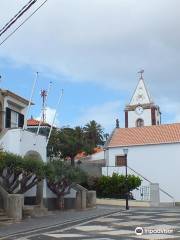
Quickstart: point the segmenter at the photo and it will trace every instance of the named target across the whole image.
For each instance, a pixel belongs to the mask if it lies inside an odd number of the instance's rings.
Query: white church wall
[[[95,161],[93,160],[100,160],[104,159],[104,151],[103,151],[96,153],[92,154],[89,160]]]
[[[20,129],[9,129],[11,130],[7,130],[7,131],[4,135],[4,136],[0,138],[0,144],[3,150],[9,152],[16,154],[20,154],[20,131],[16,131]]]
[[[46,162],[46,137],[42,136],[37,136],[37,140],[34,133],[28,131],[24,131],[21,129],[9,129],[5,134],[0,140],[0,143],[3,149],[6,151],[23,156],[27,154],[26,153],[30,151],[34,151],[38,153],[41,156],[42,160]],[[36,144],[36,145],[33,144],[37,143]],[[21,138],[21,142],[20,140]]]
[[[104,154],[105,158],[105,162],[106,166],[109,166],[110,165],[109,158],[109,149],[105,150]]]
[[[180,201],[180,194],[178,182],[179,176],[180,163],[179,159],[180,153],[180,144],[169,144],[153,145],[137,146],[133,146],[129,147],[128,158],[128,166],[130,167],[152,182],[159,183],[160,187],[161,188],[170,194],[174,197],[176,201]],[[123,148],[113,148],[109,149],[109,158],[107,162],[109,161],[109,166],[115,166],[115,156],[123,154]],[[125,168],[123,167],[119,168],[115,167],[111,167],[108,171],[110,176],[114,171],[125,174]],[[163,193],[161,195],[161,201],[173,201]],[[102,170],[104,175],[107,175],[107,169],[106,167]],[[147,181],[143,181],[142,185],[147,185]],[[135,173],[130,171],[128,172],[133,174]]]
[[[35,185],[34,187],[27,191],[24,195],[26,197],[36,197],[37,188]]]
[[[40,154],[41,157],[44,162],[48,161],[47,160],[46,153],[46,137],[41,135],[35,136],[37,135],[29,131],[24,131],[23,135],[22,136],[22,142],[25,144],[21,144],[21,150],[20,148],[21,153],[23,156],[29,151],[34,151]],[[21,132],[22,134],[22,131]]]
[[[134,111],[129,111],[128,114],[128,127],[136,127],[136,122],[138,118],[140,118],[144,120],[144,125],[146,126],[150,126],[152,125],[151,118],[151,109],[144,109],[143,113],[140,115],[136,114],[136,112]]]

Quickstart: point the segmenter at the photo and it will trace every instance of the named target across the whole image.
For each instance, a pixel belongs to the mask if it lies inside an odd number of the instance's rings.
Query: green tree
[[[74,165],[74,159],[76,155],[80,152],[84,151],[88,154],[92,154],[94,150],[95,147],[104,143],[104,137],[103,130],[100,124],[96,123],[93,119],[93,121],[91,121],[83,127],[78,126],[74,128],[66,127],[59,129],[53,130],[50,139],[47,150],[48,156],[51,160],[54,156],[55,157],[66,159],[69,156],[71,160],[71,164]]]
[[[65,159],[66,157],[70,157],[71,161],[71,165],[73,166],[75,165],[74,160],[75,156],[80,152],[83,150],[83,146],[82,139],[76,135],[80,133],[78,131],[72,128],[63,128],[60,130],[59,137],[60,145],[61,157]]]
[[[61,153],[61,146],[60,137],[59,137],[61,133],[59,129],[53,129],[51,134],[47,148],[47,156],[51,159],[53,159],[55,157],[60,157]]]
[[[58,160],[53,160],[47,164],[46,169],[47,184],[51,191],[57,195],[59,203],[60,203],[60,208],[63,208],[64,204],[64,196],[69,193],[72,186],[76,183],[81,184],[81,183],[86,181],[86,174],[80,169],[76,167],[71,166],[68,164],[62,161]]]
[[[45,166],[43,162],[41,160],[31,156],[32,157],[21,157],[21,156],[10,153],[4,152],[0,152],[0,185],[10,194],[15,193],[19,194],[23,194],[24,193],[30,189],[43,179],[45,178]]]
[[[53,130],[50,139],[47,149],[47,153],[49,158],[51,159],[55,157],[67,159],[65,158],[70,157],[71,159],[72,165],[74,165],[74,158],[78,152],[79,153],[83,148],[83,142],[84,138],[83,131],[81,127],[72,128],[68,127],[64,127],[66,128],[56,129],[58,130]]]

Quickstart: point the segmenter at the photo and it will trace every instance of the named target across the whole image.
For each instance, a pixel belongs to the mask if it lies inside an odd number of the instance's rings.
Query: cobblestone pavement
[[[145,208],[143,209],[131,209],[128,211],[123,210],[108,214],[109,215],[98,217],[85,221],[69,223],[68,225],[64,226],[58,226],[52,229],[43,230],[43,232],[28,234],[21,237],[15,236],[17,237],[9,238],[6,239],[33,240],[54,240],[58,239],[75,240],[86,240],[90,239],[95,240],[110,240],[121,239],[125,240],[142,239],[167,239],[180,239],[180,208],[164,209],[153,209]],[[139,234],[144,233],[141,235],[137,235],[134,230],[139,226],[138,232]]]

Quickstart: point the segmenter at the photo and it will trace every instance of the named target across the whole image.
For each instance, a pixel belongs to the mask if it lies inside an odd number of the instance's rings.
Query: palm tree
[[[93,148],[99,145],[103,145],[104,141],[103,134],[103,130],[101,125],[99,124],[94,120],[91,121],[85,125],[84,130],[85,137],[90,143]]]

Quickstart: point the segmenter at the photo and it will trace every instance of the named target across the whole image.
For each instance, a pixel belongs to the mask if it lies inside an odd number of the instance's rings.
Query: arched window
[[[136,127],[143,127],[144,125],[144,120],[139,118],[140,119],[137,119],[136,123]]]

